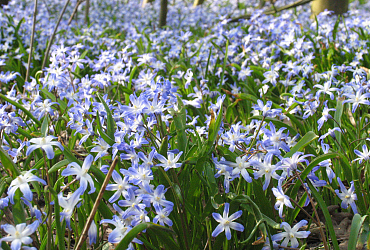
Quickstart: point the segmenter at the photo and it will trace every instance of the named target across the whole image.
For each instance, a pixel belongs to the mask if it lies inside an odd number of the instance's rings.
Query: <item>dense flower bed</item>
[[[272,15],[264,15],[262,10],[256,10],[258,2],[245,3],[216,1],[195,7],[185,1],[170,3],[166,28],[157,28],[159,2],[150,3],[144,8],[137,2],[90,0],[89,24],[84,21],[84,2],[80,5],[77,15],[68,23],[77,1],[71,2],[62,18],[46,68],[41,68],[48,42],[65,1],[39,1],[34,48],[31,65],[27,64],[33,20],[33,2],[14,0],[0,12],[0,155],[2,176],[0,180],[0,202],[3,236],[0,240],[2,249],[69,249],[74,247],[107,249],[109,243],[120,249],[264,249],[297,248],[310,244],[339,249],[339,244],[345,242],[349,246],[365,243],[369,236],[368,212],[370,199],[368,134],[370,97],[369,70],[370,66],[369,47],[370,19],[369,4],[351,3],[349,12],[338,18],[325,11],[312,20],[307,5]],[[345,212],[352,221],[351,237],[339,237],[333,212]],[[230,18],[253,12],[250,19],[230,24]],[[310,240],[310,228],[319,228],[320,240]],[[276,6],[283,6],[291,1],[277,1]],[[28,66],[31,78],[25,79]]]

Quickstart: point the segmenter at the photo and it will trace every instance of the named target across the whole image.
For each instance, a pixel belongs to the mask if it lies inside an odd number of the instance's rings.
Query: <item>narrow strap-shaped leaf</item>
[[[58,249],[60,250],[64,250],[65,248],[64,233],[65,235],[65,227],[63,228],[60,221],[60,209],[58,197],[55,191],[52,187],[49,187],[49,189],[54,198],[54,209],[55,215],[56,231],[58,238]],[[60,184],[58,183],[58,185],[57,183],[58,189]]]
[[[3,241],[2,243],[1,241],[1,245],[2,249],[7,250],[11,250],[11,249],[7,243]]]
[[[311,143],[311,142],[319,137],[314,132],[310,131],[306,134],[305,134],[295,146],[291,148],[290,152],[286,153],[284,157],[286,158],[290,157],[295,153],[298,151],[300,151],[306,146]]]
[[[14,204],[12,210],[14,221],[15,224],[25,223],[26,221],[25,210],[23,204],[23,202],[21,202],[22,193],[21,193],[20,189],[17,189],[15,193],[14,200]]]
[[[107,134],[110,138],[114,140],[114,136],[115,128],[116,125],[112,115],[111,111],[108,106],[106,102],[104,100],[100,95],[98,92],[97,95],[101,103],[103,104],[107,114]]]
[[[41,135],[42,137],[46,137],[48,132],[49,120],[48,116],[46,115],[43,120],[41,127]]]
[[[185,107],[181,99],[178,96],[177,100],[178,99],[179,110],[177,113],[176,111],[173,118],[175,125],[176,129],[178,146],[179,150],[185,153],[187,142],[187,137],[185,129],[186,123],[186,114]]]
[[[69,159],[65,159],[61,161],[52,166],[53,167],[49,169],[48,171],[49,175],[51,173],[53,173],[57,171],[64,166],[70,163],[71,161]]]
[[[208,138],[206,144],[206,146],[203,152],[204,157],[205,156],[209,155],[215,142],[220,128],[223,116],[223,109],[221,105],[216,121],[214,117],[212,117],[210,122],[208,134]]]
[[[339,123],[334,126],[341,126],[341,117],[343,113],[343,101],[339,99],[338,100],[336,106],[336,110],[334,114],[334,118],[337,123]],[[339,131],[335,131],[336,138],[339,144],[341,144],[341,132]]]
[[[133,77],[136,71],[137,67],[136,65],[131,71],[129,80],[128,84],[127,89],[131,90],[132,83]],[[128,94],[125,94],[125,98],[126,104],[127,106],[130,102],[130,99],[129,98],[130,94],[126,93]]]
[[[368,215],[366,215],[362,217],[358,214],[355,214],[352,221],[350,235],[348,242],[348,250],[356,250],[357,241],[362,225],[364,222],[367,216]]]
[[[331,238],[334,249],[335,250],[339,250],[339,247],[335,232],[333,226],[333,225],[330,214],[327,208],[327,206],[321,195],[315,188],[312,184],[311,181],[308,180],[307,182],[312,193],[312,194],[317,202],[323,213],[325,218],[325,224],[329,232],[329,234]]]
[[[98,130],[100,135],[104,140],[105,141],[109,144],[112,145],[115,143],[114,138],[114,134],[113,137],[111,137],[106,133],[104,132],[102,128],[102,124],[100,122],[100,118],[98,110],[97,112],[96,121]]]
[[[141,223],[130,230],[117,246],[115,249],[119,250],[123,250],[128,248],[128,246],[135,237],[141,232],[146,229],[149,230],[153,230],[156,232],[160,231],[164,231],[170,233],[175,233],[170,229],[165,227],[157,224],[151,223]],[[171,241],[173,236],[171,234],[167,234],[167,237],[161,239],[162,242],[167,242],[165,238],[171,238]],[[173,249],[179,249],[175,244],[171,246],[176,248],[170,248]]]

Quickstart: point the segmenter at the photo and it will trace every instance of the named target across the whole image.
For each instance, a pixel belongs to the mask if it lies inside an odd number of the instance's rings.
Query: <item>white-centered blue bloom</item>
[[[91,149],[91,152],[95,152],[98,153],[95,158],[94,161],[95,161],[100,158],[108,154],[108,150],[111,146],[101,138],[99,137],[97,142],[93,142],[99,145]]]
[[[36,176],[31,173],[35,169],[28,170],[24,175],[20,175],[15,178],[11,183],[8,190],[8,195],[12,204],[14,204],[14,196],[17,189],[19,188],[22,193],[27,200],[32,201],[33,197],[33,194],[30,188],[28,183],[32,181],[40,182],[41,183],[45,185],[47,185],[47,183],[42,179]]]
[[[81,168],[76,162],[73,162],[68,165],[66,169],[65,168],[61,174],[63,176],[65,176],[76,175],[76,179],[80,181],[80,184],[84,192],[85,191],[86,191],[88,184],[90,185],[90,189],[89,194],[94,193],[95,191],[94,183],[92,178],[88,173],[89,170],[93,161],[93,157],[92,155],[88,155],[85,159],[83,164]]]
[[[1,239],[0,238],[0,242],[4,241],[7,242],[11,242],[11,249],[14,250],[20,250],[23,244],[27,245],[32,243],[33,239],[29,236],[35,232],[39,225],[39,221],[36,221],[29,225],[26,225],[26,223],[22,223],[15,226],[7,224],[3,225],[1,225],[1,227],[5,232],[9,234],[9,235]]]
[[[60,218],[61,222],[64,218],[69,229],[71,229],[70,221],[73,213],[76,206],[79,202],[81,200],[80,197],[83,193],[83,189],[79,188],[71,195],[67,197],[63,197],[63,194],[61,193],[58,194],[58,199],[60,206],[64,208],[62,212],[60,214],[61,217]]]
[[[365,143],[362,147],[362,150],[363,152],[360,151],[355,149],[354,152],[358,157],[359,155],[359,158],[357,158],[354,160],[352,161],[359,161],[360,165],[362,162],[363,161],[368,161],[370,158],[370,151],[368,149],[366,144]]]
[[[181,167],[182,163],[177,163],[177,162],[182,154],[184,152],[180,152],[175,158],[175,154],[171,152],[168,152],[168,159],[167,159],[163,156],[157,153],[155,157],[161,162],[161,164],[157,164],[157,166],[161,166],[164,167],[165,172],[171,168],[177,168]]]
[[[341,207],[345,209],[349,208],[348,207],[348,205],[350,205],[354,213],[358,213],[357,208],[355,202],[356,199],[357,201],[357,195],[353,192],[355,192],[354,182],[352,180],[351,183],[351,187],[347,190],[345,186],[343,184],[339,177],[337,177],[338,182],[340,186],[341,192],[340,194],[339,190],[335,190],[335,192],[340,199],[342,200]]]
[[[282,189],[282,182],[284,179],[283,177],[279,179],[278,187],[276,188],[272,188],[273,194],[274,194],[276,198],[276,202],[274,208],[277,210],[279,210],[279,216],[282,218],[283,209],[284,205],[291,208],[295,208],[292,205],[288,196],[284,194],[284,192]]]
[[[40,148],[44,150],[46,153],[48,159],[53,159],[55,154],[54,155],[54,150],[52,146],[56,146],[60,148],[63,152],[64,149],[61,143],[56,141],[51,141],[54,139],[56,139],[56,137],[49,135],[49,136],[38,138],[34,138],[29,141],[32,143],[34,143],[34,145],[29,146],[26,152],[27,157],[33,150]]]
[[[310,231],[302,231],[298,232],[299,228],[303,227],[303,226],[307,225],[308,222],[306,220],[302,220],[298,223],[292,228],[291,227],[288,223],[284,222],[281,223],[281,228],[282,228],[286,231],[273,235],[272,237],[272,241],[277,241],[284,240],[279,244],[283,247],[287,247],[289,243],[290,242],[291,242],[291,246],[290,247],[294,248],[298,248],[299,245],[298,238],[306,238],[310,235]]]
[[[213,218],[218,222],[220,223],[215,229],[212,233],[212,237],[216,237],[217,236],[224,231],[225,231],[226,238],[229,240],[231,239],[231,229],[233,229],[242,232],[244,231],[244,226],[239,223],[233,221],[240,217],[242,215],[242,211],[241,210],[236,212],[229,216],[229,203],[225,203],[224,209],[223,216],[217,213],[212,213]]]

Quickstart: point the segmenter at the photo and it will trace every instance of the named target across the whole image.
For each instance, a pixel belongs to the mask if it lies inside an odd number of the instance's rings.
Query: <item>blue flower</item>
[[[12,204],[14,204],[14,196],[17,189],[19,188],[23,194],[26,199],[30,201],[33,199],[33,194],[29,186],[28,182],[35,181],[39,182],[45,185],[47,185],[47,183],[42,179],[30,173],[36,169],[32,169],[28,171],[23,175],[20,175],[15,178],[11,183],[8,190],[8,195]]]
[[[87,188],[88,184],[90,185],[90,190],[89,194],[94,193],[95,191],[94,183],[92,178],[88,173],[89,168],[90,168],[93,161],[93,157],[91,154],[86,157],[82,166],[82,167],[77,164],[78,163],[73,162],[68,165],[66,169],[65,168],[61,174],[63,176],[65,176],[76,175],[76,179],[80,181],[81,188],[82,188],[84,192]]]
[[[121,195],[125,196],[127,193],[127,189],[132,186],[129,183],[129,176],[125,176],[123,179],[120,175],[115,169],[112,174],[112,177],[114,181],[116,184],[108,184],[106,188],[106,190],[111,191],[116,191],[110,198],[108,201],[111,203],[115,202],[117,200],[121,197]]]
[[[63,152],[64,149],[61,143],[56,141],[51,141],[56,138],[56,137],[49,135],[49,136],[38,138],[34,138],[30,140],[30,142],[36,144],[34,145],[29,146],[26,152],[26,155],[29,156],[31,152],[32,152],[36,149],[40,148],[44,150],[46,153],[48,159],[53,159],[55,154],[52,146],[56,146],[60,148]]]
[[[41,211],[37,209],[36,204],[35,206],[31,206],[33,205],[26,199],[22,197],[21,196],[22,201],[29,207],[30,211],[31,218],[32,217],[36,217],[37,220],[41,223],[42,223],[42,215]],[[46,215],[45,211],[44,213],[43,211],[44,215]]]
[[[79,188],[71,195],[67,197],[63,197],[63,194],[61,193],[58,194],[58,199],[60,206],[64,208],[62,212],[60,213],[61,219],[60,217],[61,222],[64,218],[69,229],[71,229],[70,222],[72,215],[76,206],[81,199],[80,200],[80,196],[84,193],[83,189]]]
[[[280,178],[279,180],[278,187],[276,188],[272,188],[273,193],[276,198],[276,202],[274,208],[277,210],[279,210],[279,215],[282,219],[283,215],[283,208],[285,204],[286,206],[294,209],[290,201],[290,198],[286,195],[284,193],[282,189],[282,182],[284,179],[285,178]]]
[[[168,218],[169,215],[173,209],[173,207],[168,207],[162,208],[161,206],[157,205],[155,205],[155,210],[157,214],[154,218],[153,221],[153,223],[158,224],[158,223],[163,226],[165,225],[163,224],[167,224],[168,226],[172,226],[173,224],[172,220]]]
[[[360,151],[355,149],[354,152],[358,157],[359,155],[359,158],[357,158],[354,160],[352,161],[359,161],[360,165],[361,164],[363,160],[368,161],[370,158],[370,153],[368,149],[366,144],[365,143],[362,147],[363,152]]]
[[[239,223],[233,221],[240,217],[242,215],[242,211],[241,210],[236,212],[230,216],[229,215],[229,203],[225,203],[224,209],[223,216],[217,213],[212,213],[213,218],[218,222],[220,223],[215,229],[212,233],[212,237],[214,237],[218,236],[221,232],[225,231],[226,238],[229,240],[231,239],[231,229],[233,229],[242,232],[244,231],[244,226]]]
[[[91,246],[93,243],[96,244],[97,236],[98,232],[97,227],[94,221],[93,220],[89,228],[88,233],[89,240],[88,244]]]
[[[32,243],[33,239],[29,236],[35,232],[39,225],[39,221],[36,221],[29,225],[26,225],[26,223],[22,223],[15,226],[7,224],[3,225],[1,225],[1,227],[5,232],[9,234],[8,236],[1,239],[0,238],[0,242],[4,241],[7,242],[11,242],[11,249],[14,250],[20,250],[22,245],[22,243],[27,245]]]
[[[310,235],[310,231],[302,231],[298,232],[299,228],[303,227],[303,226],[307,225],[308,222],[306,220],[302,220],[298,223],[292,228],[291,227],[288,223],[284,222],[281,223],[281,227],[284,228],[285,232],[283,232],[276,234],[272,236],[272,241],[278,241],[283,240],[283,241],[280,245],[285,248],[288,246],[289,242],[291,242],[291,247],[294,248],[298,248],[299,244],[297,238],[306,238]]]
[[[159,154],[156,154],[156,158],[161,162],[161,164],[157,164],[157,166],[161,166],[164,167],[165,172],[171,168],[177,168],[181,167],[182,163],[177,163],[177,162],[182,154],[184,152],[180,152],[175,158],[174,155],[176,154],[169,152],[168,153],[168,159],[167,159],[163,156]]]
[[[341,192],[340,194],[339,190],[335,190],[335,192],[340,199],[342,200],[341,207],[345,209],[349,208],[348,207],[348,205],[350,205],[354,213],[358,213],[357,210],[356,203],[355,205],[355,200],[357,200],[357,195],[353,192],[355,192],[354,183],[355,182],[351,181],[351,187],[347,190],[345,186],[343,184],[339,177],[337,177],[338,182],[340,186]]]
[[[108,219],[105,219],[101,220],[101,224],[106,223],[113,224],[116,228],[109,234],[108,238],[108,242],[113,243],[119,243],[126,235],[132,228],[132,227],[128,225],[117,216],[115,215],[113,215],[113,219],[112,220]],[[135,238],[134,238],[132,242],[140,244],[144,244],[141,241]]]
[[[5,210],[3,209],[9,205],[9,198],[7,197],[3,198],[1,198],[0,201],[0,209],[3,210]]]
[[[317,121],[318,125],[318,130],[320,130],[324,123],[325,122],[329,119],[330,119],[334,118],[329,114],[329,111],[335,111],[337,110],[333,108],[329,109],[327,106],[327,100],[325,103],[325,106],[322,112],[322,117]]]
[[[100,158],[108,154],[108,150],[111,146],[100,137],[99,136],[98,141],[93,142],[99,145],[91,149],[91,152],[95,152],[98,153],[95,158],[94,161],[95,161]]]
[[[347,100],[343,101],[343,105],[345,103],[352,103],[352,112],[353,114],[356,110],[359,104],[361,104],[370,105],[370,101],[364,98],[368,98],[370,97],[370,93],[367,93],[363,94],[361,93],[365,90],[362,87],[358,89],[355,94],[346,94],[348,93],[342,94],[348,98]]]
[[[280,164],[280,163],[273,165],[271,163],[273,156],[274,155],[269,153],[265,155],[264,160],[263,162],[256,161],[252,161],[252,165],[256,166],[259,170],[255,172],[254,171],[254,175],[255,179],[262,178],[260,177],[265,176],[265,182],[263,186],[263,190],[266,190],[270,183],[271,177],[275,179],[279,179],[281,177],[275,172]]]

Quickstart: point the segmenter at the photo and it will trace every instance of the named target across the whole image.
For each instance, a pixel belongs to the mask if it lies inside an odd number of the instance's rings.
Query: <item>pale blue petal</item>
[[[226,226],[225,229],[225,233],[227,240],[230,240],[231,238],[231,231],[229,226]]]
[[[239,211],[238,211],[232,214],[228,219],[229,221],[233,221],[238,218],[242,215],[242,210],[241,210]]]
[[[222,220],[222,218],[220,214],[216,213],[212,213],[212,215],[215,220],[220,223]]]
[[[24,196],[27,200],[32,201],[33,197],[33,194],[28,184],[24,183],[25,184],[21,184],[19,187]]]
[[[79,171],[77,169],[73,168],[67,168],[63,170],[61,174],[62,176],[66,176],[77,175],[79,174]]]
[[[220,233],[224,231],[224,227],[220,224],[219,224],[212,233],[212,237],[217,237]]]
[[[244,226],[242,224],[234,222],[230,222],[230,225],[229,223],[230,228],[235,230],[238,231],[243,232],[244,230]]]
[[[11,250],[20,250],[21,248],[21,246],[22,244],[20,239],[16,239],[12,241],[11,246]]]
[[[46,145],[42,146],[42,147],[46,153],[48,159],[53,159],[54,157],[54,150],[52,146],[48,145]]]
[[[28,147],[26,152],[26,156],[30,156],[28,155],[36,149],[41,147],[38,145],[32,145]]]

